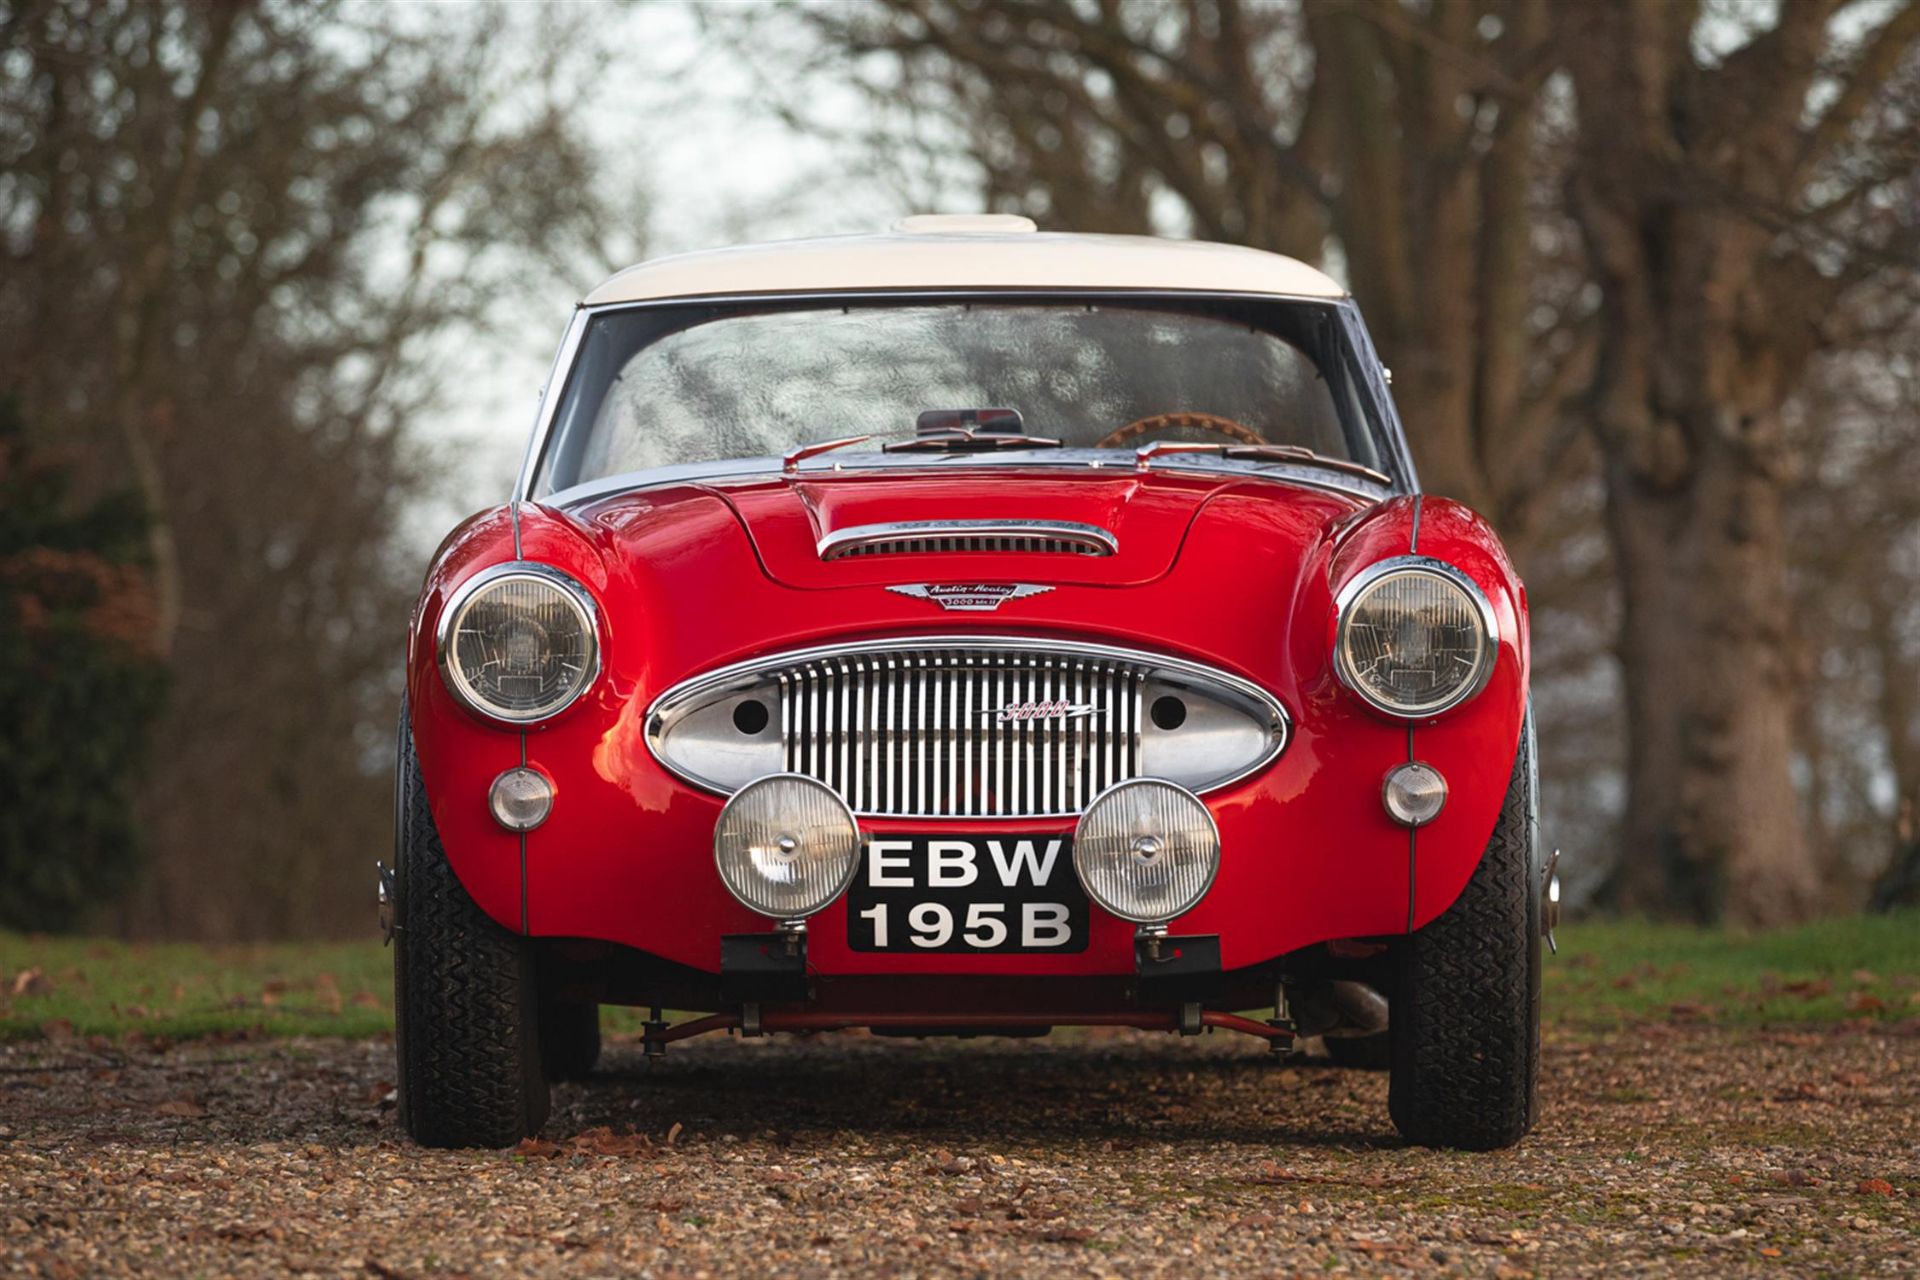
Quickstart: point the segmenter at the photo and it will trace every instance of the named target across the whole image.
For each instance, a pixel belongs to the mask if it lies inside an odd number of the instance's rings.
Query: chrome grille
[[[876,816],[969,817],[1075,815],[1107,786],[1138,775],[1146,666],[1105,656],[953,647],[831,654],[778,670],[781,736],[787,770],[817,778],[838,790],[856,812]],[[1002,707],[1058,704],[1073,713],[1000,719]]]
[[[884,555],[983,552],[1056,554],[1099,556],[1109,553],[1096,547],[1054,538],[1020,536],[1012,537],[908,538],[849,546],[828,558]]]

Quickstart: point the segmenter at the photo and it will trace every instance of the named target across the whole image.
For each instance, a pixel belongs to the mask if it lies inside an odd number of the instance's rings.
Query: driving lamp
[[[438,637],[438,658],[448,689],[468,708],[489,719],[515,724],[541,721],[565,709],[589,687],[598,673],[599,659],[594,606],[583,587],[568,576],[543,564],[513,563],[481,573],[458,590],[443,612]]]
[[[1208,891],[1218,870],[1220,850],[1219,832],[1207,808],[1191,791],[1165,780],[1147,778],[1124,781],[1103,792],[1087,807],[1076,829],[1073,851],[1074,868],[1089,898],[1114,916],[1140,925],[1162,924],[1190,910]]]
[[[861,842],[856,820],[842,797],[826,784],[799,774],[775,774],[758,779],[737,791],[720,812],[714,836],[715,861],[723,883],[738,901],[755,912],[783,921],[802,919],[826,907],[848,887],[857,865]]]
[[[1473,581],[1452,565],[1428,557],[1408,556],[1382,562],[1362,572],[1341,592],[1337,604],[1335,668],[1339,681],[1376,709],[1400,718],[1423,718],[1443,712],[1472,698],[1487,684],[1497,652],[1497,623],[1491,604]]]

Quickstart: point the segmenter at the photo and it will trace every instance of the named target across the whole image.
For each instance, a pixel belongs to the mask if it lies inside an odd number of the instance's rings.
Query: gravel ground
[[[902,1042],[855,1035],[692,1042],[649,1064],[633,1045],[615,1045],[593,1083],[560,1087],[544,1139],[508,1153],[423,1153],[401,1140],[390,1105],[390,1043],[305,1041],[130,1048],[95,1040],[0,1049],[0,1274],[782,1275],[1467,1273],[1914,1274],[1920,1270],[1920,1037],[1861,1032],[1746,1033],[1657,1025],[1608,1041],[1558,1039],[1545,1054],[1542,1124],[1516,1151],[1482,1156],[1405,1149],[1385,1121],[1385,1076],[1268,1059],[1256,1044],[1218,1034],[1197,1041],[1127,1032],[1032,1041]]]

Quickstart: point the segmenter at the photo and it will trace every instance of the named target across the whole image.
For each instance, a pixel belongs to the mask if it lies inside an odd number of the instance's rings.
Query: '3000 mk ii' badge
[[[1049,586],[1019,583],[993,584],[917,584],[888,586],[887,590],[901,594],[931,600],[947,611],[994,612],[1004,601],[1034,596],[1053,590]]]

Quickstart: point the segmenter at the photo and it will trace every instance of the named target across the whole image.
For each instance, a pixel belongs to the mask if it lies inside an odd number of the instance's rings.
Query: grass
[[[1920,1017],[1920,911],[1893,915],[1829,920],[1778,932],[1744,934],[1633,921],[1595,921],[1572,924],[1560,930],[1560,954],[1546,962],[1546,1007],[1549,1023],[1574,1032],[1599,1032],[1650,1021],[1743,1026],[1896,1022]],[[43,937],[0,932],[0,1040],[79,1036],[190,1038],[212,1036],[372,1036],[391,1029],[391,954],[376,942],[292,943],[210,947],[184,944],[132,944],[104,939]],[[608,1023],[612,1031],[638,1031],[639,1012],[621,1010]]]
[[[1548,1017],[1570,1029],[1604,1030],[1635,1021],[1708,1022],[1725,1025],[1831,1024],[1848,1021],[1897,1022],[1920,1017],[1920,911],[1831,919],[1784,930],[1745,934],[1635,921],[1611,921],[1574,924],[1559,931],[1560,954],[1547,962],[1545,984]]]

